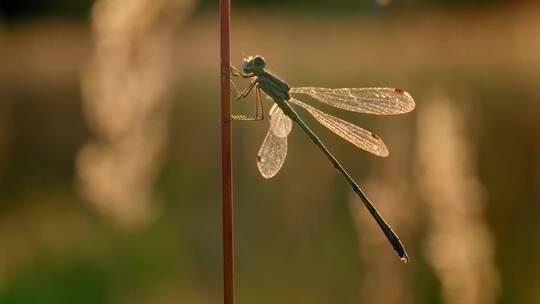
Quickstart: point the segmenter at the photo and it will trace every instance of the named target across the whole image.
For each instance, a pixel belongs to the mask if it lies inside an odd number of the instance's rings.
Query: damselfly
[[[253,79],[247,88],[236,97],[237,100],[246,97],[254,88],[256,92],[256,112],[255,117],[249,117],[238,115],[233,115],[234,120],[262,120],[264,116],[261,90],[275,102],[270,111],[270,126],[257,156],[258,169],[264,178],[271,178],[279,171],[285,160],[287,152],[287,137],[292,128],[292,121],[299,125],[302,129],[327,157],[336,169],[347,181],[362,201],[376,221],[399,256],[404,262],[408,261],[407,253],[399,238],[382,217],[359,186],[315,134],[303,121],[291,105],[296,105],[305,109],[318,121],[336,134],[360,148],[379,156],[384,157],[388,155],[388,150],[382,140],[376,134],[321,111],[294,98],[290,94],[299,94],[308,95],[319,101],[338,108],[356,112],[381,115],[388,115],[406,113],[414,109],[415,103],[412,97],[406,92],[400,89],[392,88],[347,88],[335,89],[311,87],[290,88],[288,84],[265,69],[265,59],[259,55],[242,60],[242,72],[232,66],[231,74],[236,77],[249,78]]]

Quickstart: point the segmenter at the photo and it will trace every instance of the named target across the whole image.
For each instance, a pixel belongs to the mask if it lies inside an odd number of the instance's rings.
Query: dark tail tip
[[[410,261],[408,256],[403,245],[402,245],[400,241],[397,241],[399,242],[393,244],[393,247],[394,249],[397,253],[402,261],[406,264]]]

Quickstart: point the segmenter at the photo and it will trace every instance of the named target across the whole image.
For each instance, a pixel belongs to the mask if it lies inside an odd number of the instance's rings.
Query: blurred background
[[[234,123],[234,179],[236,223],[236,303],[445,303],[449,304],[540,303],[540,122],[540,7],[536,1],[393,0],[365,1],[352,0],[232,1],[232,64],[238,64],[244,55],[264,54],[269,67],[294,86],[352,87],[389,86],[407,89],[416,100],[417,110],[405,115],[382,117],[339,112],[340,116],[378,134],[391,150],[389,158],[378,158],[358,149],[330,133],[310,118],[305,118],[364,189],[406,244],[412,263],[403,266],[354,194],[323,156],[298,128],[289,135],[289,155],[281,172],[269,181],[261,177],[254,160],[269,123]],[[218,97],[219,69],[217,0],[0,0],[0,303],[220,303],[222,295],[220,170]],[[233,104],[235,113],[253,112],[253,95],[246,102]],[[333,114],[339,113],[305,96],[303,100]]]

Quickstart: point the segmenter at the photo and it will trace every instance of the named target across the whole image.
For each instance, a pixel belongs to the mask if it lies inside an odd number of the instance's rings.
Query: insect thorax
[[[257,82],[259,86],[267,95],[271,97],[275,100],[277,99],[282,100],[288,100],[290,97],[289,92],[290,88],[287,83],[276,76],[266,71],[257,76]]]

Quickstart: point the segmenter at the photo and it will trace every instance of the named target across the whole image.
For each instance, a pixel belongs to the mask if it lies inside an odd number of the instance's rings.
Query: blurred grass
[[[218,72],[216,15],[199,15],[178,30],[175,94],[168,157],[156,186],[158,199],[165,202],[161,218],[150,227],[130,232],[118,230],[77,198],[74,188],[74,155],[89,134],[82,119],[79,85],[80,70],[91,50],[89,30],[82,24],[46,20],[23,24],[14,28],[0,28],[0,260],[0,303],[217,303],[221,294],[219,175],[217,86]],[[536,286],[540,283],[540,247],[538,215],[540,195],[540,125],[536,122],[540,109],[540,94],[536,86],[540,75],[540,29],[540,12],[535,5],[510,9],[470,10],[432,13],[408,11],[342,18],[300,15],[271,11],[234,11],[232,56],[237,64],[243,53],[265,55],[269,66],[294,86],[367,86],[390,85],[408,89],[421,107],[431,88],[442,88],[455,101],[472,109],[471,135],[478,138],[478,173],[488,195],[487,220],[495,238],[497,266],[502,280],[500,303],[534,303],[540,299]],[[291,133],[289,155],[282,172],[269,182],[260,178],[254,159],[268,123],[238,124],[234,126],[235,196],[237,223],[237,299],[239,303],[355,303],[364,298],[359,289],[365,262],[359,254],[357,238],[348,203],[349,191],[316,149],[298,132]],[[378,117],[341,115],[381,135],[391,150],[390,159],[379,159],[355,149],[308,120],[361,184],[396,154],[413,155],[414,143],[405,150],[396,150],[398,136],[414,137],[415,114],[399,117]],[[405,239],[415,263],[405,267],[411,273],[414,303],[442,303],[439,284],[421,254],[425,232],[421,213],[410,239]],[[404,170],[411,176],[416,164],[410,156]],[[252,104],[234,105],[235,110],[252,110]],[[396,260],[392,267],[404,267]],[[374,196],[375,204],[385,204]]]

